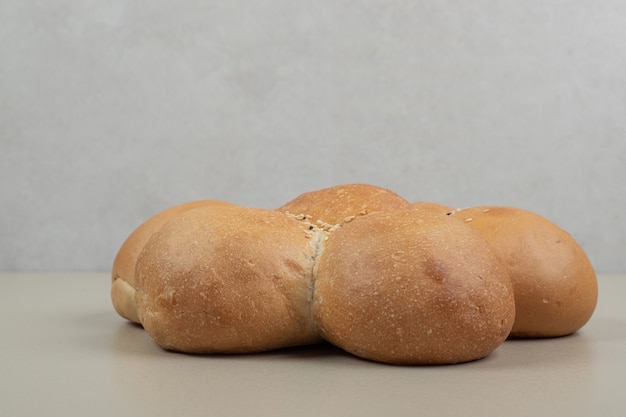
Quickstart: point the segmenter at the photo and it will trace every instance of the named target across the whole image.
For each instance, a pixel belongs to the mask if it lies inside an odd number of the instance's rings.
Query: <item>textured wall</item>
[[[536,211],[563,226],[582,244],[599,272],[626,272],[625,239],[626,75],[626,2],[543,1],[511,2],[475,1],[197,1],[57,1],[5,0],[0,5],[0,270],[108,270],[117,249],[131,230],[153,213],[178,203],[211,197],[250,206],[275,207],[305,191],[347,182],[363,182],[387,187],[412,200],[432,200],[459,207],[481,204],[514,205]]]

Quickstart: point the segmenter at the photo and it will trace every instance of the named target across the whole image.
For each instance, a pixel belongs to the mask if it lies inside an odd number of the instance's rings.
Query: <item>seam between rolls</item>
[[[324,244],[328,237],[328,232],[319,229],[311,238],[310,243],[313,249],[313,253],[311,258],[310,279],[308,290],[307,299],[308,317],[319,335],[319,325],[313,316],[313,304],[315,295],[317,276],[317,269],[318,261],[324,250]]]
[[[318,262],[324,251],[326,241],[330,235],[347,223],[359,216],[367,214],[364,209],[356,215],[345,217],[341,223],[336,224],[332,224],[320,219],[313,223],[313,216],[308,214],[294,214],[287,211],[283,213],[291,218],[301,222],[305,225],[305,233],[313,251],[309,258],[310,262],[310,274],[308,287],[306,313],[309,321],[319,336],[321,336],[321,331],[319,323],[313,318],[313,306],[315,295],[317,279],[317,272]]]

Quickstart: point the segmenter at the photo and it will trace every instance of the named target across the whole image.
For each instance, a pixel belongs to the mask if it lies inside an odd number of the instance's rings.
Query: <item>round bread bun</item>
[[[238,353],[262,351],[296,345],[310,344],[320,341],[317,328],[310,318],[310,303],[312,288],[312,269],[323,233],[310,230],[305,223],[273,210],[240,207],[235,205],[211,205],[186,211],[173,218],[149,238],[138,259],[136,269],[136,301],[138,316],[145,329],[161,347],[170,350],[194,353]]]
[[[456,211],[453,216],[463,221],[484,236],[509,270],[514,289],[516,305],[516,319],[511,332],[511,337],[554,337],[568,335],[575,332],[588,322],[597,305],[598,287],[595,271],[581,246],[573,239],[571,235],[549,220],[537,214],[520,208],[493,206],[481,206]]]
[[[415,202],[411,204],[413,209],[421,210],[425,210],[445,215],[448,215],[455,211],[455,209],[449,206],[443,204],[432,202]]]
[[[512,287],[507,272],[484,239],[474,230],[456,218],[418,210],[401,210],[392,212],[380,212],[357,218],[333,232],[328,239],[315,267],[316,277],[312,310],[323,337],[330,342],[362,358],[393,364],[452,364],[480,359],[494,351],[507,337],[514,321],[515,309]]]
[[[384,188],[365,184],[346,184],[304,193],[281,207],[277,211],[299,216],[305,216],[313,224],[327,228],[343,224],[356,217],[379,211],[390,211],[402,209],[411,209],[411,204],[397,194]]]
[[[139,324],[134,300],[135,290],[135,268],[137,259],[146,242],[160,227],[182,212],[198,207],[210,205],[230,205],[230,203],[214,200],[200,200],[175,206],[158,213],[147,220],[131,233],[119,249],[112,266],[112,277],[111,298],[115,311],[123,317]]]

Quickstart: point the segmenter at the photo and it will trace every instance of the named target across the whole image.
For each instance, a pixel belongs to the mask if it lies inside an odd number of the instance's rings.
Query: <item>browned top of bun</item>
[[[450,206],[434,202],[415,202],[411,204],[414,209],[421,210],[430,211],[436,213],[448,215],[456,210]]]
[[[525,337],[542,337],[561,336],[573,333],[587,322],[595,309],[598,293],[595,271],[582,248],[571,235],[551,221],[540,215],[520,208],[497,206],[480,206],[456,211],[453,216],[463,221],[483,235],[509,269],[515,292],[517,318],[512,330],[512,336]]]
[[[258,351],[318,341],[317,329],[311,321],[309,304],[312,282],[312,269],[318,241],[305,224],[277,211],[226,205],[200,207],[181,213],[159,229],[147,242],[137,262],[137,310],[142,324],[159,345],[167,349],[189,352],[245,352]]]
[[[380,212],[358,218],[335,231],[326,243],[325,249],[317,262],[313,312],[325,339],[359,356],[378,361],[403,364],[431,364],[464,362],[486,356],[505,340],[514,321],[514,305],[512,287],[506,271],[483,238],[471,228],[454,218],[416,209],[391,212]]]
[[[411,204],[403,198],[391,191],[380,187],[363,184],[346,184],[309,192],[302,194],[277,210],[286,213],[309,216],[309,220],[314,224],[340,225],[356,217],[374,212],[404,209],[411,209]]]
[[[121,278],[134,286],[134,273],[136,261],[143,247],[150,237],[163,225],[176,216],[185,211],[198,207],[217,204],[220,205],[230,205],[230,203],[213,200],[200,200],[186,203],[169,208],[154,215],[147,220],[132,232],[121,246],[114,260],[112,271],[112,279]]]
[[[114,307],[120,316],[139,323],[134,304],[135,270],[137,259],[145,244],[154,233],[171,219],[184,212],[198,207],[210,205],[231,205],[230,203],[214,200],[201,200],[186,203],[169,208],[152,216],[131,233],[119,249],[112,266],[112,278],[113,284],[111,296]],[[118,279],[124,282],[115,283]]]

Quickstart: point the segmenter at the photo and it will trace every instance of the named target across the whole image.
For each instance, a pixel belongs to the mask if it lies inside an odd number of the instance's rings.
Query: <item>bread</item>
[[[160,227],[179,214],[183,212],[197,207],[209,205],[231,205],[227,202],[212,200],[201,200],[174,206],[154,215],[142,224],[130,234],[118,251],[112,266],[112,276],[111,299],[115,310],[123,317],[139,324],[134,300],[135,290],[135,268],[137,259],[146,242]]]
[[[495,206],[480,206],[456,211],[453,216],[460,219],[483,235],[509,270],[515,294],[517,316],[511,332],[511,337],[554,337],[567,335],[576,332],[589,320],[595,310],[598,294],[597,278],[594,269],[584,251],[569,233],[547,219],[535,213],[519,208]]]
[[[280,207],[278,211],[295,215],[305,215],[307,220],[313,224],[327,229],[334,226],[338,226],[356,217],[379,211],[391,211],[411,208],[411,204],[406,200],[390,190],[384,188],[366,184],[346,184],[309,192],[303,194]]]
[[[232,206],[211,205],[186,211],[175,217],[153,234],[145,245],[137,261],[136,274],[137,291],[136,298],[138,316],[145,329],[159,345],[168,350],[208,353],[236,353],[261,351],[296,345],[315,343],[320,340],[316,326],[310,319],[310,301],[312,290],[312,271],[320,237],[303,223],[276,211]]]
[[[326,340],[362,358],[391,364],[448,364],[476,360],[491,354],[507,337],[537,337],[566,335],[579,329],[592,315],[598,294],[595,273],[583,251],[566,232],[536,214],[512,208],[482,207],[459,210],[441,204],[426,202],[411,203],[390,190],[365,184],[348,184],[305,193],[276,209],[249,208],[217,200],[203,200],[176,206],[155,215],[136,229],[123,243],[113,263],[111,297],[115,310],[123,317],[141,324],[158,345],[168,350],[195,353],[245,353],[315,343]]]
[[[316,265],[316,279],[313,303],[313,318],[319,323],[324,339],[358,356],[376,361],[399,364],[448,364],[480,359],[495,350],[507,337],[513,323],[515,311],[512,287],[506,271],[483,238],[471,228],[456,219],[426,211],[405,210],[377,213],[355,219],[333,233]]]

